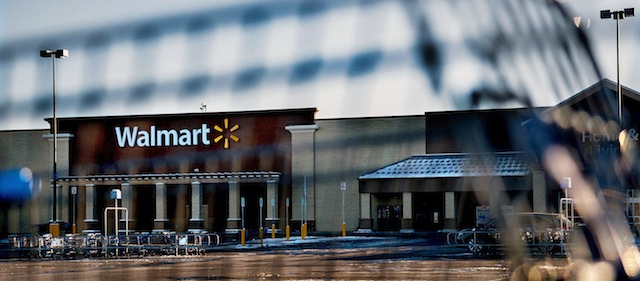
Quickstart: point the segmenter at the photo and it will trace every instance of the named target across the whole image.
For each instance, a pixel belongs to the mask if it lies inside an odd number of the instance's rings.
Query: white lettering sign
[[[614,136],[605,134],[593,134],[589,132],[583,131],[582,134],[582,138],[581,138],[583,143],[588,142],[609,142],[617,140],[618,136]]]
[[[148,131],[140,129],[138,126],[128,127],[130,126],[120,127],[115,127],[115,131],[117,144],[120,148],[137,146],[141,147],[183,146],[210,145],[211,142],[209,136],[211,131],[207,124],[202,124],[201,128],[188,129],[184,128],[179,130],[175,129],[157,129],[156,126],[151,126]]]
[[[596,134],[585,131],[582,132],[581,140],[583,143],[590,142],[598,143],[601,142],[608,142],[617,141],[618,139],[618,135],[600,134]],[[637,129],[629,129],[628,131],[629,137],[633,140],[638,141],[639,137],[640,134],[635,130]]]

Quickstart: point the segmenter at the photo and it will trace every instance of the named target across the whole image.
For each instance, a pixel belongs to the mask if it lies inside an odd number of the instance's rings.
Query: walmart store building
[[[508,207],[518,211],[557,211],[558,201],[565,193],[545,172],[536,156],[538,147],[545,142],[563,142],[582,152],[585,163],[609,152],[606,146],[616,142],[601,132],[563,128],[544,121],[567,112],[584,112],[606,121],[616,104],[614,82],[603,80],[554,107],[543,108],[433,112],[422,115],[335,119],[315,119],[316,108],[237,112],[198,113],[165,115],[59,118],[59,188],[57,194],[57,218],[52,217],[53,204],[51,183],[53,147],[51,131],[46,130],[0,131],[0,167],[3,171],[28,166],[42,181],[42,188],[31,197],[11,200],[4,198],[0,216],[0,235],[43,232],[48,221],[56,219],[62,223],[64,231],[71,232],[69,225],[76,224],[78,233],[104,232],[104,209],[115,204],[109,195],[114,188],[122,191],[121,205],[127,209],[129,228],[135,232],[202,232],[234,233],[243,227],[256,230],[261,223],[266,226],[273,224],[283,230],[287,216],[294,230],[299,229],[302,221],[308,222],[311,231],[339,233],[343,219],[349,231],[432,231],[465,227],[476,224],[476,208],[487,208],[494,217],[500,209]],[[640,120],[640,96],[634,91],[624,88],[626,120]],[[630,202],[636,202],[634,181],[626,181],[623,186]],[[632,129],[638,126],[634,121],[624,126]],[[584,165],[584,170],[595,169],[589,165]],[[344,193],[344,219],[342,197]]]

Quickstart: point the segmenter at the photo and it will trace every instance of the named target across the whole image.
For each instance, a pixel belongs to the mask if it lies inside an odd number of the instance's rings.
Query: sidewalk
[[[261,245],[259,239],[255,239],[247,240],[244,247],[237,241],[232,241],[224,242],[218,246],[209,248],[206,251],[224,251],[255,250],[281,248],[331,248],[354,247],[360,248],[365,247],[390,247],[405,244],[410,245],[416,243],[422,244],[426,243],[434,245],[444,245],[444,240],[437,234],[407,235],[380,235],[379,233],[366,236],[362,235],[350,236],[307,236],[304,240],[299,236],[291,236],[288,242],[285,237],[277,238],[265,238]]]
[[[296,248],[322,244],[329,246],[338,243],[342,243],[349,242],[353,243],[360,242],[370,242],[381,241],[390,238],[378,237],[346,236],[346,237],[339,236],[335,237],[315,236],[308,236],[303,239],[299,236],[292,236],[287,242],[286,238],[267,238],[263,239],[263,243],[261,245],[259,239],[255,239],[247,240],[244,247],[241,245],[239,241],[232,241],[223,243],[218,246],[208,249],[213,251],[224,250],[240,250],[245,249],[250,250],[254,249],[277,248],[296,247]]]

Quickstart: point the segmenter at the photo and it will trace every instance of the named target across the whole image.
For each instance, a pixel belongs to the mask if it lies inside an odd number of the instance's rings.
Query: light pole
[[[49,50],[40,50],[40,57],[44,58],[48,57],[52,57],[53,93],[53,118],[52,122],[53,132],[53,144],[54,148],[53,155],[53,202],[52,221],[50,222],[49,231],[53,236],[59,236],[60,232],[57,215],[57,183],[58,179],[57,168],[58,149],[57,140],[57,130],[56,107],[56,69],[55,64],[56,58],[64,58],[68,57],[69,53],[67,49]]]
[[[346,186],[346,182],[341,182],[340,185],[340,189],[342,192],[342,219],[341,232],[343,237],[346,236],[346,228],[345,209],[345,192],[347,187]]]
[[[245,246],[246,233],[245,224],[245,208],[246,204],[245,201],[245,197],[241,197],[241,216],[242,228],[240,232],[241,237],[240,238],[242,247],[243,246]]]
[[[260,217],[259,228],[259,235],[260,245],[263,246],[263,230],[264,232],[263,225],[263,212],[264,202],[263,197],[260,197],[259,200],[259,213]]]
[[[624,19],[624,17],[631,17],[635,16],[635,8],[626,8],[623,10],[616,11],[606,10],[601,10],[600,15],[601,19],[606,19],[613,18],[616,22],[616,32],[617,54],[617,84],[618,106],[618,115],[620,127],[621,131],[623,126],[622,119],[622,96],[620,80],[620,33],[619,20]]]
[[[77,199],[77,186],[72,186],[71,189],[72,198],[73,202],[72,207],[72,234],[76,234],[77,228],[76,223],[76,219]]]

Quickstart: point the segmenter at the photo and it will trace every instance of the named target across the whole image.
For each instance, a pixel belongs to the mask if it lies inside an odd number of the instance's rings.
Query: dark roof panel
[[[399,162],[395,163],[359,177],[360,180],[383,179],[414,178],[440,178],[463,177],[486,176],[522,176],[529,175],[531,170],[531,165],[529,160],[524,153],[516,152],[503,152],[505,153],[487,154],[435,154],[417,155]]]

